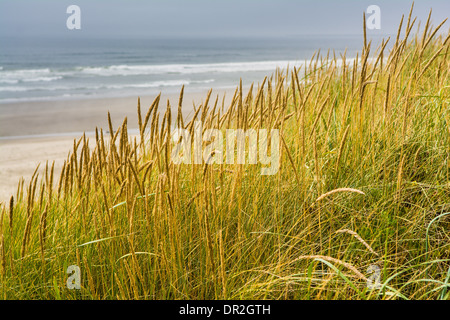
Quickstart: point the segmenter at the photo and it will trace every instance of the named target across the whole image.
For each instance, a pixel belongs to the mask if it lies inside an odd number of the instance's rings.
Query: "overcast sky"
[[[354,0],[311,0],[307,1],[295,0],[173,0],[148,1],[128,0],[39,0],[0,0],[0,36],[34,36],[56,37],[63,35],[90,37],[231,37],[240,36],[244,37],[287,36],[311,34],[312,35],[322,34],[333,35],[362,33],[362,15],[368,6],[374,4],[381,8],[381,30],[376,32],[387,34],[395,33],[402,14],[407,16],[412,1],[404,0],[377,1]],[[430,8],[433,8],[432,18],[435,26],[450,15],[450,0],[416,0],[414,13],[424,24]],[[72,4],[77,4],[81,9],[81,30],[69,31],[66,27],[67,14],[65,9]],[[450,23],[446,22],[445,28],[448,29]]]

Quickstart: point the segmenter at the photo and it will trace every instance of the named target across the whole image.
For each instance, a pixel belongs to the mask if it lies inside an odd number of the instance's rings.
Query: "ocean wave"
[[[112,89],[138,88],[152,88],[172,86],[179,86],[193,84],[204,84],[214,82],[214,79],[209,79],[205,80],[194,81],[188,80],[178,80],[158,81],[146,83],[131,84],[113,85],[102,86],[101,88]]]
[[[0,84],[4,83],[5,84],[16,84],[20,82],[48,82],[62,79],[64,77],[60,76],[46,76],[48,77],[42,76],[38,76],[36,77],[25,77],[18,79],[20,78],[12,78],[14,77],[0,79]]]
[[[18,80],[2,79],[0,79],[0,83],[11,84],[16,84],[20,81]]]
[[[21,82],[47,82],[62,79],[63,74],[58,74],[62,72],[54,71],[48,68],[43,69],[29,69],[9,70],[3,71],[5,70],[0,69],[0,83],[14,84]]]
[[[198,80],[181,79],[179,80],[175,80],[159,81],[140,83],[116,84],[106,85],[88,86],[84,85],[78,86],[14,86],[6,86],[0,87],[0,92],[14,92],[37,91],[61,91],[92,90],[118,90],[132,88],[154,88],[176,86],[188,85],[193,84],[204,84],[214,82],[214,79]]]
[[[298,62],[286,61],[260,61],[256,62],[239,62],[221,63],[199,64],[178,64],[156,65],[115,65],[103,67],[79,67],[76,71],[85,74],[100,76],[125,76],[148,75],[175,74],[190,74],[213,73],[251,72],[260,71],[273,71],[278,67],[285,68],[289,65],[298,65]]]
[[[0,79],[7,81],[22,81],[27,82],[52,81],[61,79],[63,77],[74,77],[99,76],[103,77],[120,76],[129,76],[182,74],[187,75],[191,74],[214,73],[248,72],[263,71],[274,71],[277,67],[285,68],[289,65],[291,66],[300,64],[295,61],[257,61],[255,62],[235,62],[219,63],[197,64],[174,64],[152,65],[121,65],[99,66],[81,66],[67,69],[51,69],[47,68],[37,69],[0,70]]]
[[[64,78],[61,76],[53,76],[51,77],[43,77],[27,78],[21,80],[24,82],[46,82],[58,80]]]
[[[28,88],[26,87],[8,86],[3,86],[5,87],[0,87],[0,92],[21,92],[28,91]]]
[[[124,64],[122,65],[98,66],[80,66],[71,68],[51,69],[50,68],[32,69],[4,70],[0,67],[0,83],[14,84],[18,82],[47,82],[59,80],[65,77],[75,78],[98,77],[117,77],[155,75],[173,75],[180,74],[184,75],[195,74],[202,74],[244,72],[273,72],[278,68],[285,69],[289,67],[304,65],[306,61],[275,60],[277,61],[232,62],[195,64],[191,64],[131,65]],[[336,63],[339,67],[342,63],[342,59],[337,59]],[[353,58],[347,58],[347,63],[352,62]]]
[[[0,75],[4,78],[21,78],[37,76],[42,76],[50,74],[52,71],[48,68],[44,68],[42,69],[26,69],[10,70],[6,70],[0,69]]]

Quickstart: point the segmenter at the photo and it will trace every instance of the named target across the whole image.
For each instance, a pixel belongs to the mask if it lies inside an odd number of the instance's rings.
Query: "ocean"
[[[328,49],[335,50],[337,58],[347,48],[347,58],[354,58],[362,46],[362,36],[303,36],[279,38],[225,39],[120,39],[50,38],[0,38],[0,103],[109,97],[143,96],[163,92],[167,93],[178,92],[183,85],[193,91],[214,88],[235,88],[242,77],[244,85],[261,82],[266,75],[273,74],[277,68],[300,66],[305,60],[309,60],[317,49],[321,49],[321,54],[325,56]]]

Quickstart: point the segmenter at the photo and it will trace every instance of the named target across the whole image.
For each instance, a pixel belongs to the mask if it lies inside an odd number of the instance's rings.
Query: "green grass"
[[[156,99],[145,117],[138,106],[141,139],[137,142],[128,136],[126,119],[114,136],[105,137],[100,129],[91,149],[85,136],[77,141],[59,176],[48,166],[42,178],[36,173],[27,187],[20,183],[13,203],[1,206],[0,297],[4,299],[450,299],[450,183],[449,32],[438,35],[427,22],[424,30],[413,34],[414,20],[409,19],[402,27],[409,38],[389,39],[394,48],[389,52],[366,45],[359,56],[359,62],[348,61],[341,67],[331,52],[326,57],[315,55],[303,70],[280,70],[257,86],[246,95],[238,86],[231,106],[222,105],[208,96],[189,121]],[[176,165],[170,162],[170,124],[190,128],[195,119],[203,121],[203,128],[278,128],[285,142],[280,147],[280,168],[275,176],[261,176],[261,165]],[[66,289],[68,265],[78,265],[81,270],[81,290]],[[367,270],[371,264],[380,267],[380,288],[371,290],[366,286]],[[317,201],[318,196],[338,188],[354,188],[365,193],[337,192]],[[357,237],[341,229],[352,230],[372,248],[372,253]],[[165,115],[161,124],[159,114]]]

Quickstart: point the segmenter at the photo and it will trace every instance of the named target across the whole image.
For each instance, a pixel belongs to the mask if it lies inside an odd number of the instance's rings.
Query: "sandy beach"
[[[39,171],[43,172],[47,160],[50,165],[55,160],[55,173],[58,174],[68,153],[72,149],[74,139],[78,139],[85,131],[88,138],[94,135],[96,127],[108,130],[107,113],[110,112],[113,126],[117,127],[121,125],[126,116],[128,120],[128,127],[130,132],[137,129],[137,97],[129,97],[125,98],[106,98],[78,100],[26,102],[4,104],[0,104],[0,202],[9,201],[10,196],[15,194],[19,180],[23,177],[27,183],[39,163],[40,165]],[[201,92],[189,92],[185,90],[183,101],[183,111],[184,117],[189,117],[193,110],[193,103],[196,107],[204,101],[207,91]],[[179,94],[162,94],[159,107],[162,115],[165,111],[168,99],[174,109],[178,104]],[[156,96],[142,96],[141,101],[141,111],[144,116]],[[210,104],[214,102],[218,94],[220,103],[224,93],[226,97],[225,102],[230,101],[233,91],[213,91]]]

